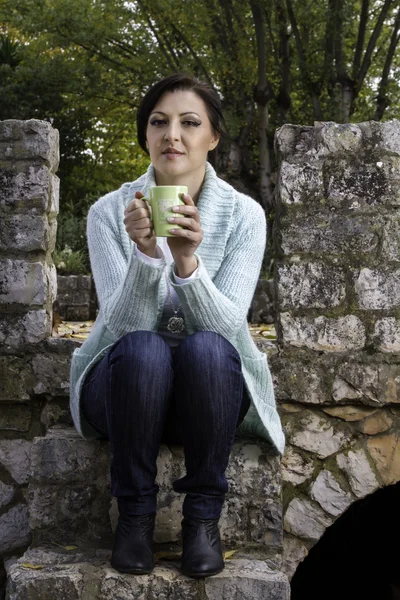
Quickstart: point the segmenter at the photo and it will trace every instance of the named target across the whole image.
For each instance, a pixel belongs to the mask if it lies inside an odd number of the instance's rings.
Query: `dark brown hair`
[[[146,133],[149,117],[158,101],[164,93],[178,91],[191,91],[197,94],[204,102],[210,122],[213,131],[221,136],[225,135],[226,131],[225,121],[223,116],[221,102],[217,92],[207,84],[202,82],[196,78],[183,73],[176,73],[161,80],[152,86],[141,100],[137,114],[137,133],[139,145],[147,154],[148,152],[146,145]]]

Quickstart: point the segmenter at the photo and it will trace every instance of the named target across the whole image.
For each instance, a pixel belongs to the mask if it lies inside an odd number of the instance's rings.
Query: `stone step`
[[[82,439],[73,428],[53,428],[43,437],[34,438],[31,449],[31,470],[28,491],[29,520],[35,546],[51,541],[59,543],[61,538],[65,544],[91,540],[96,543],[101,540],[109,541],[117,519],[116,503],[111,499],[109,481],[109,444],[105,441],[88,442]],[[229,489],[220,522],[222,540],[228,547],[242,547],[246,545],[263,545],[274,556],[280,553],[282,542],[282,528],[281,473],[279,457],[272,455],[270,446],[257,440],[241,439],[234,442],[227,474]],[[162,446],[159,453],[157,478],[159,489],[155,541],[159,543],[176,542],[180,538],[182,496],[172,491],[172,482],[184,474],[184,459],[182,446]]]
[[[225,560],[226,567],[222,573],[202,580],[196,580],[183,576],[179,570],[179,561],[158,560],[156,567],[152,574],[144,576],[125,575],[117,572],[109,566],[110,551],[103,550],[80,552],[55,552],[46,548],[36,548],[27,551],[16,563],[8,566],[7,600],[196,600],[257,600],[264,598],[271,600],[290,600],[290,587],[286,576],[281,572],[271,569],[265,561],[250,559]]]

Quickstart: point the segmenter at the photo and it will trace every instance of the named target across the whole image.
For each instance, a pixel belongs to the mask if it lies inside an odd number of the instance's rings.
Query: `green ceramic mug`
[[[181,228],[181,226],[168,222],[166,218],[173,216],[184,216],[171,210],[173,206],[182,205],[186,205],[181,198],[181,194],[187,194],[188,190],[187,186],[177,186],[172,185],[168,186],[155,186],[150,188],[150,198],[144,198],[150,206],[151,210],[151,216],[156,237],[174,237],[168,230],[172,228]]]

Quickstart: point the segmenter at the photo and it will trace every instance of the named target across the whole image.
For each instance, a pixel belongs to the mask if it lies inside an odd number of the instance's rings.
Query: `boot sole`
[[[151,573],[154,569],[154,567],[150,569],[145,570],[141,569],[137,569],[131,568],[133,569],[124,568],[120,568],[110,563],[112,567],[113,568],[119,572],[122,573],[140,575],[146,575]]]
[[[220,569],[215,571],[203,573],[204,572],[197,573],[193,572],[189,572],[182,570],[182,573],[186,576],[193,578],[200,579],[216,575],[222,572],[224,568],[224,567]]]

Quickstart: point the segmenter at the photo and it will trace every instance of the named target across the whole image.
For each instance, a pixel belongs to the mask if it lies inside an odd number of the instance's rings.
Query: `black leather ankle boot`
[[[155,518],[155,513],[141,516],[136,516],[120,514],[114,540],[111,562],[112,567],[121,572],[135,574],[149,574],[154,568],[154,559],[152,550],[152,546]]]
[[[182,561],[182,572],[186,575],[195,578],[200,578],[214,575],[222,571],[224,567],[224,563],[222,553],[220,535],[218,527],[218,519],[197,519],[185,517],[182,522],[182,540],[183,544]]]

